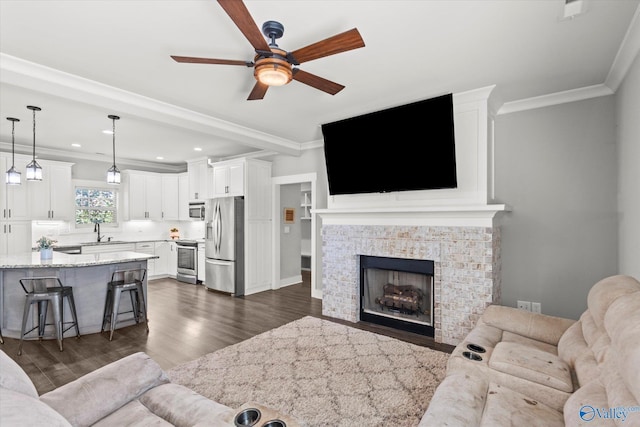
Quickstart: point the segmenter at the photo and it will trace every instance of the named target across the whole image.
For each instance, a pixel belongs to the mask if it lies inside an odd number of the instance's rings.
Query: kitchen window
[[[75,187],[75,224],[76,228],[93,226],[96,222],[112,226],[118,226],[117,205],[117,190],[109,188],[102,188],[82,186]]]

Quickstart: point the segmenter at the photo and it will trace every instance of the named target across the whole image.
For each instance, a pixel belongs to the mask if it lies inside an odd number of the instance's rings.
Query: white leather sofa
[[[640,282],[629,276],[617,275],[600,280],[588,293],[587,309],[577,321],[527,312],[504,306],[489,306],[475,327],[455,349],[449,359],[446,377],[438,387],[420,423],[420,427],[433,426],[515,426],[640,426]]]
[[[146,426],[233,426],[234,410],[211,400],[185,387],[171,382],[159,365],[143,352],[130,355],[90,373],[72,382],[39,396],[34,385],[19,365],[2,351],[0,351],[0,426],[119,426],[131,425]]]

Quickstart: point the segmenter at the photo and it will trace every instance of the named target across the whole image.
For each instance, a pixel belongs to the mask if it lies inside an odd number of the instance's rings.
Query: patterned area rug
[[[294,417],[304,426],[350,426],[417,426],[428,405],[436,387],[444,377],[448,354],[395,339],[317,318],[308,316],[176,367],[168,371],[172,381],[184,385],[213,400],[235,408],[246,402],[260,403]]]

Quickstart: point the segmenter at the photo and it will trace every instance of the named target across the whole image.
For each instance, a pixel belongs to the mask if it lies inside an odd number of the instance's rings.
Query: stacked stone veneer
[[[500,302],[501,293],[500,270],[500,232],[498,227],[420,226],[355,225],[322,225],[322,251],[323,315],[355,322],[359,321],[360,306],[359,255],[381,256],[401,258],[434,260],[434,341],[457,345],[470,331],[488,304]]]

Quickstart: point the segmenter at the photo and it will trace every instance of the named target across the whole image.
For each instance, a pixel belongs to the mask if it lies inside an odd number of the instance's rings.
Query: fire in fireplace
[[[434,262],[430,260],[422,260],[394,258],[360,255],[360,287],[361,291],[360,312],[360,320],[392,327],[403,330],[434,336],[433,317],[433,288]]]

